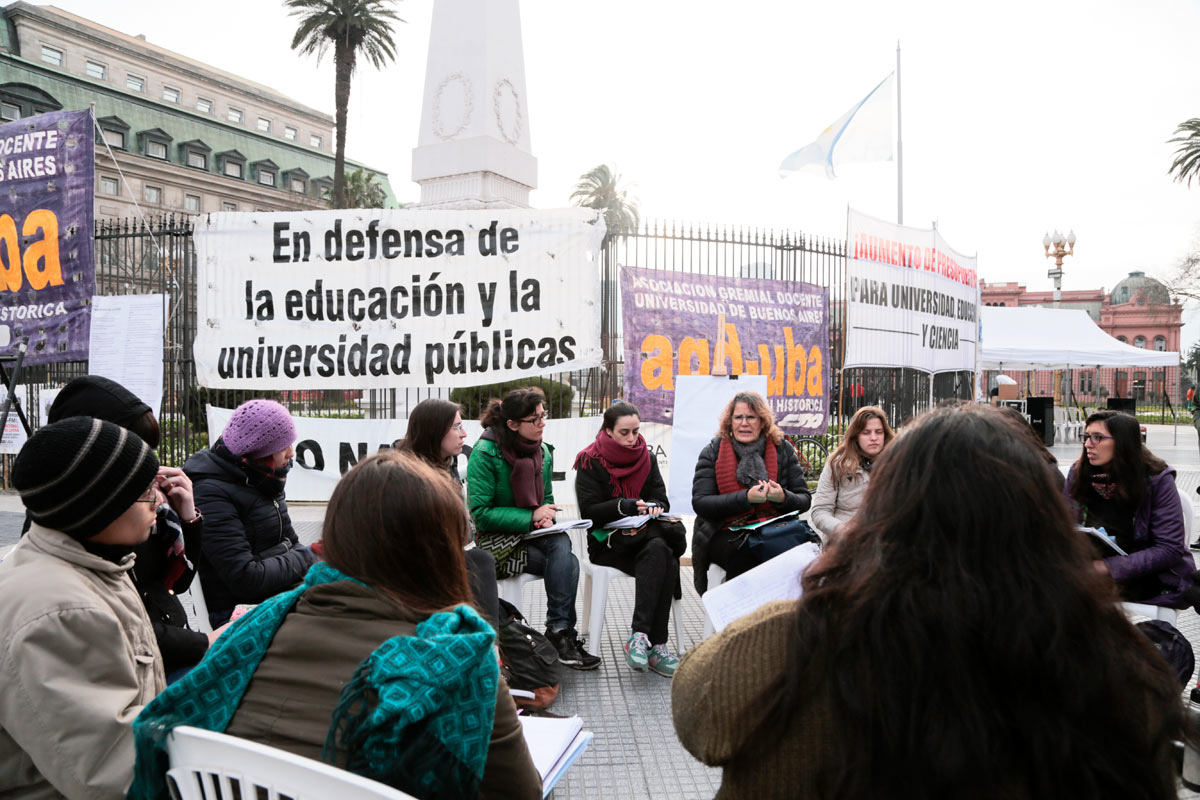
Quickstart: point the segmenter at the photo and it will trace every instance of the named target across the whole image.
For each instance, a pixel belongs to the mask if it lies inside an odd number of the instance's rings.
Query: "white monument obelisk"
[[[529,192],[536,187],[537,164],[531,150],[518,0],[434,0],[418,147],[413,150],[412,179],[421,186],[420,208],[529,208]]]

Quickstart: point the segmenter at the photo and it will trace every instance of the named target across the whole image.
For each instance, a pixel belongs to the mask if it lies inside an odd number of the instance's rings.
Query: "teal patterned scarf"
[[[419,797],[476,797],[490,743],[498,679],[493,629],[467,605],[433,615],[418,625],[415,636],[397,636],[387,640],[360,664],[344,688],[333,716],[322,759]],[[307,587],[352,579],[322,561],[311,567],[302,586],[264,601],[219,637],[200,664],[149,703],[133,723],[137,756],[133,783],[127,796],[132,800],[164,800],[168,799],[166,737],[175,726],[188,725],[223,733],[236,711],[248,685],[280,625]]]

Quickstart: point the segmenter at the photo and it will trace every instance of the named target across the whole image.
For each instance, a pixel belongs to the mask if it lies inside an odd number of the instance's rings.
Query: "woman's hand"
[[[648,505],[645,501],[638,499],[636,502],[638,515],[648,515],[653,518],[659,516],[663,511],[662,506],[656,503]]]
[[[184,523],[192,522],[196,516],[192,483],[189,477],[180,469],[176,467],[159,467],[156,479],[156,486],[166,497],[169,504]]]
[[[1102,560],[1096,560],[1092,562],[1094,568],[1097,573],[1107,576],[1111,574],[1106,562]]]
[[[785,499],[785,492],[781,485],[775,481],[766,481],[766,494],[767,500],[773,503],[782,503]]]
[[[227,622],[216,629],[208,633],[207,635],[209,639],[209,646],[211,647],[216,641],[232,624],[232,622]]]
[[[546,504],[535,509],[533,513],[532,525],[533,529],[549,527],[554,524],[554,516],[559,509],[556,505]]]
[[[768,493],[768,481],[761,481],[748,490],[748,499],[751,504],[760,504],[767,501]]]

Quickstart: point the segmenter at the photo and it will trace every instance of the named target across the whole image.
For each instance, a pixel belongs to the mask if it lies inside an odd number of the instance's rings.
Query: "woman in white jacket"
[[[840,534],[843,527],[856,513],[867,489],[872,463],[894,437],[883,410],[876,406],[865,406],[857,411],[852,418],[842,442],[826,461],[819,479],[818,487],[813,496],[811,520],[821,535],[825,545],[829,545]]]

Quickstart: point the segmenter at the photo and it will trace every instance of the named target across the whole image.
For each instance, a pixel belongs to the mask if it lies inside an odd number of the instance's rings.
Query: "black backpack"
[[[554,645],[540,632],[530,627],[518,608],[500,598],[499,641],[502,664],[501,673],[511,689],[521,690],[533,693],[534,697],[530,698],[514,695],[514,700],[519,707],[545,711],[556,698],[559,688],[558,657]]]
[[[1179,678],[1181,687],[1186,687],[1190,681],[1195,665],[1195,660],[1191,643],[1172,625],[1162,620],[1147,620],[1136,623],[1136,627],[1152,642]]]

